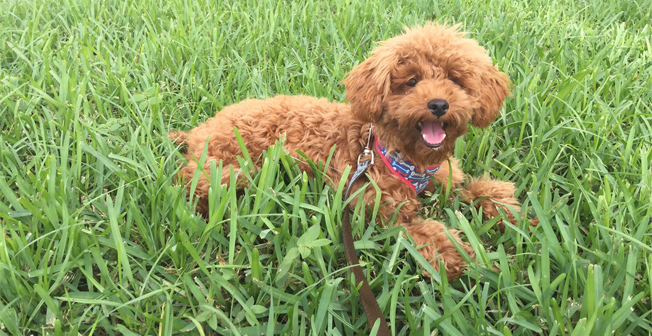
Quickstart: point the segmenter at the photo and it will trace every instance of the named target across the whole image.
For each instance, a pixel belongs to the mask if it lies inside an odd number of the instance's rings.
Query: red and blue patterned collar
[[[425,171],[419,168],[412,162],[404,158],[402,154],[398,151],[393,151],[388,153],[387,149],[378,138],[374,136],[376,150],[385,164],[395,176],[396,176],[418,194],[422,192],[429,183],[433,174],[438,171],[440,165],[438,164],[429,166]]]

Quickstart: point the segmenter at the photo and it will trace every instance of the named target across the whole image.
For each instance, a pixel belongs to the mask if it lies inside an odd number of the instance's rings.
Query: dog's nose
[[[449,108],[449,103],[445,100],[439,99],[435,99],[428,102],[428,108],[431,112],[432,114],[436,116],[441,117],[446,114]]]

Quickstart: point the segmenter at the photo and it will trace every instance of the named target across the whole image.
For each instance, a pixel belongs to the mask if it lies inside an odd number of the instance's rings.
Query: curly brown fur
[[[504,210],[508,220],[512,223],[517,223],[517,221],[508,207],[512,208],[519,213],[521,212],[520,202],[514,196],[516,189],[513,183],[509,182],[492,180],[485,176],[478,178],[472,178],[465,188],[462,192],[463,199],[470,203],[475,202],[476,206],[483,209],[483,217],[486,219],[497,217],[500,215],[498,209]],[[529,220],[530,224],[534,226],[538,225],[538,218]],[[501,231],[505,229],[501,218],[498,222]]]
[[[282,133],[286,136],[285,146],[292,153],[299,149],[314,161],[325,161],[334,144],[336,149],[327,172],[332,181],[338,182],[346,166],[354,166],[366,142],[369,123],[376,125],[374,131],[390,150],[399,150],[410,160],[422,168],[434,164],[443,163],[434,178],[444,183],[450,175],[447,160],[451,157],[453,184],[460,185],[466,179],[452,155],[455,140],[466,133],[468,125],[485,128],[495,119],[508,92],[509,78],[494,67],[484,48],[456,29],[431,24],[408,30],[403,34],[381,43],[369,58],[354,68],[345,79],[347,105],[307,96],[279,96],[264,100],[248,100],[226,107],[214,117],[187,133],[170,132],[170,138],[187,146],[188,163],[179,173],[189,182],[197,170],[197,161],[206,147],[208,156],[195,191],[199,199],[198,210],[206,216],[208,211],[209,165],[211,160],[223,160],[224,166],[233,165],[238,169],[236,157],[242,154],[235,138],[233,128],[237,127],[253,160],[259,158],[262,151],[274,144]],[[458,277],[464,270],[466,264],[444,231],[449,229],[435,220],[419,218],[418,211],[422,206],[413,190],[392,174],[384,164],[378,162],[367,171],[381,189],[381,217],[386,220],[392,216],[400,204],[398,223],[406,228],[420,249],[421,254],[438,270],[439,260],[443,261],[449,277]],[[505,182],[487,181],[485,185],[471,182],[470,189],[463,195],[473,198],[496,195],[499,202],[516,205],[513,186]],[[426,143],[418,124],[436,122],[444,127],[445,137],[437,149]],[[450,106],[443,116],[435,116],[427,106],[432,99],[445,99]],[[460,240],[458,231],[450,230],[452,236],[473,259],[475,253],[469,244]],[[375,190],[367,189],[362,197],[365,202],[372,203],[376,197]],[[477,205],[482,205],[488,215],[498,215],[489,209],[496,203],[488,204],[483,200]],[[221,178],[222,183],[229,183],[228,171]],[[358,180],[353,189],[359,188],[365,183]],[[310,173],[310,167],[302,163],[302,168]]]

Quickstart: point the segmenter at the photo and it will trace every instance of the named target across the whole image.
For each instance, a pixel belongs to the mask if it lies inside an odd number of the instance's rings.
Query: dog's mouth
[[[423,140],[428,147],[435,149],[441,147],[446,136],[444,129],[446,128],[446,124],[438,121],[424,120],[418,122],[416,128],[421,134]]]

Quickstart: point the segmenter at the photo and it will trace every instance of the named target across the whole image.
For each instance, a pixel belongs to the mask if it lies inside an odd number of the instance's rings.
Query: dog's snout
[[[428,102],[428,108],[431,112],[432,114],[436,116],[441,117],[447,112],[449,108],[449,103],[445,100],[439,99],[435,99]]]

